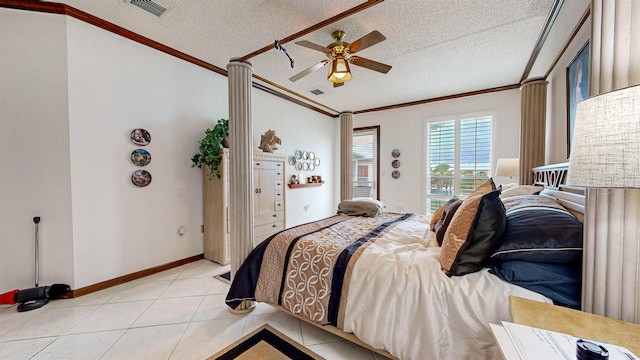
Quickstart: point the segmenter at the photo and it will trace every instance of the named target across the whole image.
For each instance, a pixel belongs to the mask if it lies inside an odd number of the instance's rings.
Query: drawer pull
[[[257,161],[256,166],[260,166],[262,164],[258,162]]]
[[[277,206],[281,206],[281,204],[277,204]]]
[[[273,217],[278,217],[278,214],[273,214]]]
[[[277,228],[278,225],[277,224],[273,224],[272,227],[273,228]]]

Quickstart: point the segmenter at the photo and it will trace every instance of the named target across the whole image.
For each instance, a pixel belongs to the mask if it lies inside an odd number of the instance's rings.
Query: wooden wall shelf
[[[292,189],[302,188],[309,187],[318,187],[323,185],[325,183],[307,183],[305,184],[288,184],[288,187]]]

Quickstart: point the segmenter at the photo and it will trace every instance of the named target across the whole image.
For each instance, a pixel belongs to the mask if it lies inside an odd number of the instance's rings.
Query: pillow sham
[[[505,199],[513,196],[524,195],[532,195],[537,194],[544,189],[544,187],[535,185],[518,185],[518,186],[507,188],[509,189],[503,189],[501,196],[500,194],[501,199]]]
[[[439,246],[442,246],[443,241],[446,230],[450,224],[453,217],[463,201],[455,197],[447,203],[442,215],[441,219],[436,223],[434,230],[436,234],[436,238]]]
[[[583,244],[583,225],[563,207],[560,209],[555,206],[562,206],[556,202],[554,206],[542,206],[538,203],[530,206],[522,204],[510,208],[506,213],[506,227],[498,246],[491,255],[492,261],[512,261],[517,260],[544,263],[561,263],[578,262],[582,260]],[[544,201],[549,203],[549,199]]]
[[[500,190],[486,191],[496,187],[490,178],[487,182],[491,185],[487,188],[484,184],[466,198],[455,213],[444,235],[440,257],[441,268],[448,276],[455,275],[462,275],[478,271],[486,265],[492,250],[503,232],[506,224],[505,209],[499,197]]]
[[[435,231],[436,225],[444,216],[445,209],[452,203],[458,200],[460,200],[455,196],[450,199],[437,210],[433,215],[431,219],[430,226],[431,231]]]
[[[382,213],[386,212],[386,205],[378,200],[372,199],[362,199],[358,200],[344,200],[339,203],[337,214],[342,214],[354,216],[376,217]]]
[[[508,261],[491,266],[489,271],[506,281],[541,294],[546,296],[553,300],[555,304],[578,309],[580,308],[582,283],[581,262],[565,264],[549,264],[524,261]]]

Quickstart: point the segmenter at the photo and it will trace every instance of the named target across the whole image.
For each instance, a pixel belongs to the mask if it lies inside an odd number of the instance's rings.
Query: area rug
[[[230,272],[225,272],[225,273],[213,276],[215,278],[228,284],[230,284],[231,283],[230,278]]]
[[[285,360],[289,359],[302,360],[324,360],[324,359],[270,326],[265,324],[211,357],[207,360],[229,360],[233,359],[244,360]]]

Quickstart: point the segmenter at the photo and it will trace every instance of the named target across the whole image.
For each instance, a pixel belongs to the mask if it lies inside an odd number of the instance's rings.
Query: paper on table
[[[519,355],[522,360],[576,360],[576,342],[579,338],[565,334],[508,322],[501,322],[507,332]],[[609,351],[609,360],[640,360],[640,359],[627,349],[622,347],[593,340],[588,340],[594,343],[601,345]]]

